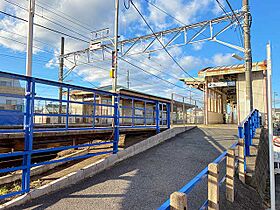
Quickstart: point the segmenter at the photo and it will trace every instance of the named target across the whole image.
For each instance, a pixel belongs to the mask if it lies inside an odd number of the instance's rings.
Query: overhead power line
[[[48,4],[42,2],[36,1],[35,4],[44,9],[47,11],[48,11],[60,17],[61,18],[62,18],[69,21],[70,22],[79,26],[91,32],[92,32],[91,26],[90,26],[87,24],[79,20],[73,16],[69,15],[64,12],[60,11],[61,10],[56,9]],[[41,5],[45,5],[47,7],[45,7]],[[63,15],[61,15],[57,13],[61,13]],[[56,12],[53,11],[58,11]]]
[[[137,12],[143,20],[153,34],[161,45],[166,52],[176,65],[184,72],[190,77],[194,79],[195,81],[196,79],[187,72],[176,60],[170,53],[166,48],[159,38],[156,35],[154,31],[145,18],[136,6],[132,0],[131,3]]]
[[[15,39],[3,36],[0,35],[0,38],[12,41],[23,45],[28,45],[26,43],[19,41]],[[35,48],[42,51],[46,53],[53,54],[53,52],[51,51],[46,50],[42,48],[35,46],[33,47]]]
[[[159,7],[155,4],[148,0],[145,0],[146,2],[154,7],[163,13],[175,20],[179,23],[183,25],[188,25],[186,24],[177,18],[170,14],[166,11]]]
[[[238,38],[243,48],[244,45],[242,41],[242,32],[243,30],[242,25],[237,17],[237,16],[230,3],[228,0],[226,0],[226,2],[229,7],[231,11],[234,16],[234,17],[238,23],[238,29],[239,33]],[[224,7],[223,7],[222,3],[218,0],[216,0],[216,1],[223,12],[227,15],[228,13]]]
[[[228,0],[226,0],[226,2],[234,16],[237,21],[240,26],[241,24],[239,20],[236,15],[236,14]]]
[[[49,18],[45,15],[41,15],[35,12],[35,15],[41,18],[46,20],[51,23],[60,27],[67,30],[84,38],[89,39],[89,37],[87,37],[84,35],[74,30],[67,27],[58,21],[54,21]],[[18,7],[23,10],[28,12],[28,9],[16,3],[12,2],[8,0],[3,0],[6,2],[13,5]]]
[[[60,31],[55,29],[50,28],[37,23],[34,23],[34,25],[45,29],[55,33],[57,33],[61,35],[67,36],[68,37],[82,42],[89,43],[89,41],[76,37]],[[26,22],[29,22],[26,19],[19,17],[15,15],[13,15],[9,13],[5,12],[1,10],[0,9],[0,13],[13,18],[19,20]]]
[[[140,70],[145,72],[146,73],[155,77],[158,78],[158,79],[170,84],[179,88],[181,88],[187,90],[186,88],[182,87],[171,82],[160,77],[159,76],[152,73],[136,65],[125,59],[121,57],[118,57],[118,58],[134,67],[140,69]]]
[[[4,57],[8,57],[12,58],[25,60],[27,58],[25,57],[12,55],[0,53],[0,56]],[[41,63],[46,63],[50,61],[48,60],[46,60],[35,58],[33,60],[38,63],[40,62]],[[57,61],[55,64],[59,64]]]

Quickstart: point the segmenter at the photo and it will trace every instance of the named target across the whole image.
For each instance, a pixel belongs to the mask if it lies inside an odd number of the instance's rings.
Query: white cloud
[[[198,42],[193,44],[192,43],[193,50],[198,51],[202,49],[203,47],[204,42]]]
[[[213,64],[216,66],[229,65],[234,63],[235,61],[235,60],[230,53],[223,54],[221,53],[217,53],[219,54],[215,54],[212,59]]]
[[[51,19],[68,28],[84,35],[84,37],[56,25],[42,18],[35,16],[35,22],[80,38],[90,37],[90,32],[99,29],[109,27],[112,37],[114,34],[113,26],[114,22],[114,1],[94,0],[83,1],[79,0],[42,0],[36,2],[40,5],[44,6],[48,5],[47,10],[37,5],[36,12],[41,16]],[[160,0],[155,0],[155,4],[186,24],[206,19],[202,16],[208,12],[212,14],[216,13],[215,0],[178,0],[174,1]],[[185,91],[175,87],[123,62],[119,61],[119,84],[126,86],[126,71],[128,68],[131,72],[131,83],[133,88],[140,91],[151,93],[156,93],[170,97],[170,93],[174,91],[184,93]],[[165,51],[159,51],[152,54],[150,59],[145,55],[140,55],[131,57],[155,68],[151,68],[146,65],[138,63],[132,60],[131,62],[156,75],[178,85],[183,85],[176,79],[187,75],[169,58]],[[145,24],[132,6],[129,10],[125,10],[121,3],[120,24],[120,32],[122,39],[151,33]],[[111,84],[111,80],[109,77],[109,71],[111,67],[111,61],[100,63],[94,63],[93,66],[87,65],[82,65],[75,68],[75,72],[89,82],[97,83],[101,86]],[[53,58],[46,65],[47,68],[57,68],[57,58],[55,55],[59,53],[61,35],[46,30],[35,26],[35,40],[40,40],[40,42],[34,41],[35,46],[52,52]],[[178,26],[178,22],[159,11],[149,4],[145,9],[145,4],[140,1],[134,1],[138,9],[143,12],[148,21],[156,31],[170,27]],[[5,17],[0,22],[0,36],[5,36],[26,43],[27,23]],[[202,59],[188,54],[181,48],[177,47],[173,47],[168,50],[187,72],[195,69],[203,63],[207,63]],[[70,52],[82,49],[87,48],[88,44],[65,37],[65,52]],[[27,19],[27,12],[17,7],[2,3],[0,3],[0,8],[18,16]],[[26,46],[10,40],[0,39],[0,44],[15,51],[24,52]],[[215,55],[210,62],[221,65],[229,62],[228,55]],[[203,43],[192,46],[194,50],[201,50]],[[71,22],[56,15],[49,11],[53,11],[73,21]],[[27,1],[23,1],[17,0],[16,2],[27,8]],[[74,65],[65,59],[65,63],[69,68]],[[34,47],[34,53],[38,54],[43,51]],[[47,43],[53,47],[51,50],[43,43]],[[22,35],[9,34],[6,30]],[[159,46],[158,42],[155,46]]]

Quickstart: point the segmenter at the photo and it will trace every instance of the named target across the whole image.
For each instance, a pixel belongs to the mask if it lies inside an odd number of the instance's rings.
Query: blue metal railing
[[[207,177],[208,173],[208,166],[207,166],[196,176],[189,182],[183,187],[178,191],[187,194],[191,192],[193,188],[199,184],[203,179]],[[227,151],[224,151],[221,155],[216,158],[212,163],[220,164],[226,157],[227,155]],[[159,210],[169,210],[170,208],[170,199],[169,199],[163,203],[158,209]],[[208,200],[205,200],[200,208],[200,209],[204,209],[206,208],[208,204]],[[221,184],[224,182],[226,175],[224,177],[223,176],[219,182]],[[238,144],[239,143],[235,143],[229,148],[235,148]]]
[[[66,162],[100,155],[117,153],[118,149],[119,133],[121,128],[152,128],[159,132],[161,128],[170,128],[170,104],[163,102],[139,97],[135,97],[89,88],[66,84],[42,79],[4,72],[0,72],[0,78],[11,79],[19,81],[24,88],[20,88],[22,93],[1,93],[1,97],[7,97],[20,98],[24,109],[16,115],[21,114],[23,121],[14,125],[0,125],[0,134],[7,134],[23,133],[24,137],[24,150],[0,154],[0,160],[4,160],[16,158],[22,159],[21,165],[7,168],[0,168],[0,173],[7,173],[15,171],[22,170],[22,176],[21,189],[15,192],[11,192],[0,196],[1,199],[25,193],[30,191],[30,171],[32,167],[60,162]],[[76,131],[79,130],[112,130],[113,140],[108,140],[101,142],[88,143],[71,146],[61,146],[50,148],[33,149],[33,134],[36,132],[55,132]],[[107,145],[112,146],[103,151],[67,158],[49,160],[34,163],[31,156],[61,151],[64,150],[88,147],[97,147],[102,145]],[[64,105],[64,110],[62,113],[44,112],[38,111],[37,103],[45,101],[44,109],[47,107],[45,102],[55,103],[55,107]],[[83,91],[83,94],[89,94],[92,99],[91,101],[84,101],[83,98],[75,99],[77,91]],[[39,118],[46,119],[53,119],[57,120],[60,116],[62,123],[56,121],[50,126],[51,123],[39,123],[35,121]],[[64,89],[64,99],[58,99],[58,88]],[[92,113],[84,113],[82,110],[87,106],[92,107]],[[123,99],[127,101],[131,100],[132,106],[129,107],[122,104]],[[10,114],[12,110],[1,110],[1,115]],[[80,113],[73,113],[72,108],[76,106]],[[142,107],[137,107],[135,102],[145,105]],[[102,98],[106,98],[109,103],[103,103]],[[74,123],[79,119],[79,123]],[[46,89],[41,90],[42,86]],[[115,103],[112,104],[112,98]],[[52,91],[53,87],[56,90]],[[47,94],[52,96],[46,96]],[[83,122],[80,122],[81,118]]]
[[[246,156],[250,155],[250,147],[252,144],[252,140],[255,135],[256,131],[256,129],[260,127],[260,120],[259,111],[257,110],[253,110],[246,118],[244,121],[242,121],[238,127],[238,130],[239,138],[245,139],[244,144],[245,145],[244,150],[244,161],[245,173],[246,171]],[[205,167],[202,171],[183,187],[178,191],[186,194],[190,193],[192,189],[200,183],[203,179],[207,177],[208,173],[208,167]],[[227,155],[227,151],[224,151],[220,156],[215,159],[212,163],[220,164],[226,157]],[[170,208],[170,199],[169,199],[161,205],[158,209],[159,210],[169,210]],[[208,200],[205,200],[200,208],[201,209],[206,209],[208,205]],[[227,175],[223,176],[219,182],[220,186],[224,181]],[[235,148],[238,144],[237,142],[230,147],[230,149]]]
[[[253,142],[252,141],[255,135],[256,131],[256,129],[260,127],[260,118],[259,111],[255,109],[239,124],[238,129],[238,135],[240,139],[244,139],[245,151],[245,156],[249,156],[250,154],[250,146],[251,146]]]

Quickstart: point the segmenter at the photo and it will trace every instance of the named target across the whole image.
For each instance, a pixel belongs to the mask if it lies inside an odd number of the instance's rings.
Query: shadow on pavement
[[[187,183],[219,155],[223,151],[237,141],[236,135],[237,131],[233,129],[205,128],[196,128],[179,135],[159,145],[133,157],[119,163],[112,168],[98,174],[93,177],[82,181],[77,184],[52,194],[41,197],[15,209],[61,209],[96,209],[100,210],[107,209],[130,209],[156,209],[169,197],[171,193],[178,190]],[[206,178],[188,196],[190,209],[196,209],[201,206],[207,195],[206,185]]]

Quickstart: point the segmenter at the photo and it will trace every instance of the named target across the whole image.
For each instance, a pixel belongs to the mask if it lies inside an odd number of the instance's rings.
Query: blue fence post
[[[257,116],[257,126],[259,129],[260,125],[260,119],[259,112],[260,111],[256,110]]]
[[[252,144],[253,132],[253,116],[250,116],[248,120],[249,128],[249,140],[248,138],[249,146],[253,145]]]
[[[250,154],[250,145],[249,147],[250,141],[250,128],[249,121],[248,121],[244,123],[244,130],[245,142],[244,140],[245,146],[245,156],[249,156]]]
[[[30,180],[31,160],[32,156],[33,136],[33,126],[34,106],[35,85],[35,83],[32,78],[28,78],[26,86],[25,96],[26,100],[25,115],[24,122],[25,138],[24,147],[24,151],[27,153],[23,156],[23,160],[22,165],[27,168],[24,168],[22,174],[22,191],[27,192],[31,191],[30,190]]]
[[[118,151],[119,134],[119,100],[120,96],[118,94],[116,97],[115,95],[114,102],[114,129],[113,127],[114,131],[114,135],[113,148],[113,154],[116,154]]]
[[[159,103],[157,100],[156,105],[156,111],[155,109],[156,113],[156,133],[160,133],[160,112]]]
[[[167,120],[167,128],[170,129],[171,125],[171,118],[170,114],[171,112],[171,108],[170,103],[167,103],[166,106],[167,110],[166,114]]]
[[[240,139],[244,138],[243,127],[239,126],[238,129],[238,135]]]

